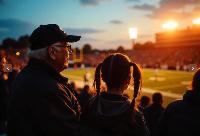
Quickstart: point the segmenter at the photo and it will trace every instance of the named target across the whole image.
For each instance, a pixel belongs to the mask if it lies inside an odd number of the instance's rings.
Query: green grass
[[[156,78],[155,77],[156,73],[155,70],[151,69],[143,69],[142,75],[143,81],[143,87],[161,91],[162,92],[168,92],[182,95],[190,86],[193,74],[192,72],[175,71],[167,70],[158,70]],[[63,71],[62,74],[67,77],[72,81],[77,81],[75,80],[83,81],[83,77],[85,72],[89,70],[91,74],[91,78],[93,78],[95,69],[91,68],[87,69],[71,69]],[[165,106],[172,101],[173,101],[176,99],[164,96],[164,104]],[[132,92],[131,90],[127,90],[126,92],[131,98],[132,96]],[[140,96],[145,94],[151,97],[151,94],[145,93],[146,92],[141,92]]]
[[[94,73],[95,69],[93,68],[89,68],[85,69],[68,69],[62,72],[62,73],[64,76],[70,78],[68,79],[73,81],[74,80],[83,80],[83,77],[87,70],[88,71],[92,74],[91,75],[92,80],[94,77]]]
[[[149,78],[155,77],[155,71],[151,69],[144,69],[143,76],[143,85],[144,87],[158,90],[163,91],[174,93],[183,94],[184,91],[189,87],[190,87],[190,81],[191,83],[193,73],[191,72],[176,71],[164,70],[158,70],[158,74],[157,75],[158,79],[160,78],[162,80],[163,78],[163,81],[149,80],[151,79]],[[184,83],[186,84],[183,84]]]

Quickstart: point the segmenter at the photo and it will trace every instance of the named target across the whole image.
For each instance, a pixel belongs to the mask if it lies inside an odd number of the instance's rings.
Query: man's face
[[[71,45],[67,44],[69,43],[63,42],[58,42],[54,44],[53,43],[52,47],[54,51],[54,62],[56,66],[59,70],[60,71],[61,71],[67,68],[68,67],[69,57],[70,53],[71,55]]]

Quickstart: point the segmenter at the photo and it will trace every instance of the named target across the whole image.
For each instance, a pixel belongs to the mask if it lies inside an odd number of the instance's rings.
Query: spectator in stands
[[[138,106],[138,109],[143,113],[145,108],[149,105],[150,101],[150,98],[148,96],[144,95],[143,95],[140,100],[140,102]]]
[[[147,121],[147,125],[149,129],[152,136],[155,136],[156,134],[157,129],[159,120],[162,115],[164,111],[164,107],[162,105],[163,101],[162,94],[158,92],[157,92],[152,95],[152,99],[153,103],[149,106],[144,109],[144,113],[146,121]]]
[[[73,90],[77,90],[76,83],[73,81],[70,82],[71,87]]]
[[[200,128],[199,130],[200,122],[200,69],[198,69],[194,75],[193,78],[192,85],[192,89],[187,91],[186,92],[183,96],[183,98],[182,100],[178,100],[168,105],[161,120],[159,127],[158,135],[161,136],[199,136],[200,134]]]
[[[5,68],[6,60],[4,57],[0,56],[0,135],[4,134],[6,131],[6,116],[7,106],[9,95],[8,77],[8,74],[6,70],[5,72]]]
[[[69,87],[68,79],[60,75],[60,72],[68,67],[68,61],[71,50],[71,46],[67,42],[75,42],[80,40],[80,36],[67,35],[65,32],[60,29],[58,25],[54,24],[50,24],[46,25],[41,25],[33,31],[30,37],[31,46],[30,59],[29,63],[19,74],[15,80],[13,84],[12,90],[13,94],[12,93],[8,114],[8,136],[52,136],[65,136],[69,135],[71,136],[78,135],[79,129],[79,125],[80,107],[76,98],[73,94]]]
[[[84,81],[85,85],[89,85],[90,81],[91,75],[89,71],[86,71],[84,75]]]
[[[126,136],[133,135],[142,136],[146,136],[149,134],[145,122],[144,118],[141,113],[135,110],[135,100],[140,89],[141,85],[141,73],[139,68],[137,64],[131,61],[127,56],[120,53],[116,53],[109,56],[101,63],[97,67],[95,73],[95,78],[94,83],[97,93],[95,97],[90,100],[88,106],[82,115],[81,120],[84,126],[81,131],[82,135],[93,136],[99,135],[100,136],[104,135],[109,136]],[[135,79],[134,80],[134,93],[133,100],[129,102],[128,98],[123,96],[123,93],[127,88],[130,84],[131,78]],[[100,90],[101,84],[101,77],[107,86],[107,90]]]
[[[71,91],[74,95],[77,99],[78,98],[80,91],[79,87],[78,89],[75,82],[73,81],[72,80],[69,84],[70,86],[69,87]]]
[[[90,94],[90,89],[89,85],[85,85],[80,93],[78,97],[79,102],[81,106],[81,109],[84,109],[87,104],[89,100],[92,96],[91,92]]]

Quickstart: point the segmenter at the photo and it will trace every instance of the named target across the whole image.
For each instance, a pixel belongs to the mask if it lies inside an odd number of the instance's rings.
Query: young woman
[[[83,126],[81,129],[81,134],[84,135],[118,136],[145,136],[149,135],[148,129],[146,127],[144,119],[142,114],[135,109],[135,100],[140,89],[141,85],[141,72],[139,68],[136,63],[130,61],[130,60],[127,56],[120,53],[116,53],[109,56],[101,63],[97,67],[95,73],[95,78],[94,83],[97,93],[96,97],[92,98],[89,102],[87,108],[83,112],[81,119]],[[133,78],[134,84],[134,91],[133,100],[131,101],[126,97],[123,96],[123,92],[127,89],[131,82],[131,78]],[[101,84],[101,78],[105,83],[108,90],[100,90]]]

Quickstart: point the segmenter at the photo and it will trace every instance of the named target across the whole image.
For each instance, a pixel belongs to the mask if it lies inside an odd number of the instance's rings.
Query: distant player
[[[154,81],[157,81],[159,72],[157,64],[154,69]]]
[[[85,84],[89,84],[91,76],[91,73],[89,71],[86,71],[85,75],[84,73],[84,82]]]

